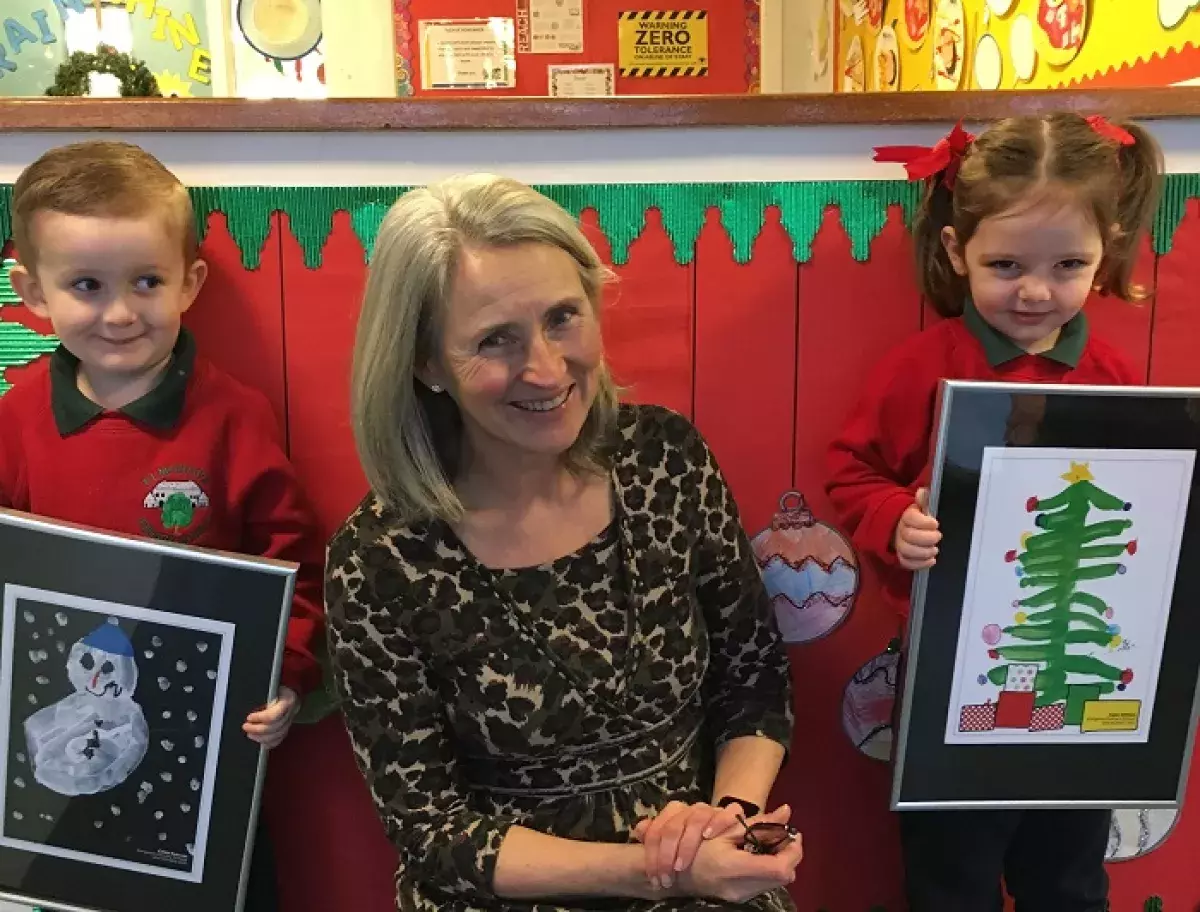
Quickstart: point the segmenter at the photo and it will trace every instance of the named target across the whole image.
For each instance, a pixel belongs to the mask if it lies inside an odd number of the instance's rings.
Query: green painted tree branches
[[[1074,647],[1119,645],[1120,629],[1109,622],[1115,612],[1103,599],[1080,588],[1084,584],[1125,573],[1127,567],[1117,559],[1137,552],[1137,540],[1111,541],[1122,536],[1133,524],[1128,518],[1089,520],[1094,512],[1129,512],[1131,505],[1098,487],[1087,464],[1072,463],[1070,471],[1062,476],[1069,486],[1053,497],[1043,500],[1031,496],[1026,505],[1027,512],[1038,513],[1035,523],[1040,531],[1022,537],[1021,549],[1008,552],[1006,560],[1017,564],[1021,588],[1035,591],[1015,602],[1015,623],[1002,629],[1011,642],[990,649],[989,656],[1008,661],[991,669],[987,678],[997,686],[1006,683],[1010,662],[1039,665],[1034,685],[1037,707],[1066,700],[1068,683],[1093,683],[1102,695],[1125,687],[1132,678],[1132,672],[1078,651]]]

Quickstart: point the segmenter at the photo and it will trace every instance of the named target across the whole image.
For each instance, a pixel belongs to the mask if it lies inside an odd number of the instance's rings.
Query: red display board
[[[321,269],[306,269],[301,248],[289,232],[282,248],[283,287],[287,302],[285,330],[291,457],[317,511],[325,536],[330,536],[364,496],[368,488],[359,465],[350,427],[348,410],[352,351],[366,273],[365,255],[345,212],[335,213],[332,232],[326,246]]]
[[[264,246],[261,267],[253,271],[244,269],[240,251],[228,233],[224,214],[216,213],[209,218],[209,230],[200,253],[210,270],[200,297],[185,316],[185,323],[196,336],[198,348],[215,364],[242,382],[266,394],[286,435],[289,411],[285,395],[286,376],[284,360],[284,291],[280,258],[281,234],[278,219],[274,219]]]
[[[608,293],[603,317],[607,357],[630,399],[662,403],[692,416],[715,450],[752,536],[767,528],[788,491],[803,493],[816,521],[833,522],[823,491],[825,450],[859,392],[865,375],[887,349],[932,320],[911,279],[911,243],[896,209],[863,262],[856,261],[836,210],[830,209],[813,243],[810,262],[797,265],[777,213],[769,211],[751,261],[739,266],[715,211],[710,212],[690,264],[680,265],[658,214],[653,210]],[[207,356],[268,395],[289,435],[290,452],[328,535],[366,491],[348,422],[349,366],[365,270],[363,250],[344,212],[338,214],[319,269],[308,269],[283,217],[276,215],[259,270],[247,271],[219,216],[214,216],[204,250],[213,275],[187,319]],[[789,803],[805,836],[806,857],[793,890],[802,912],[899,912],[904,908],[895,816],[888,811],[889,766],[858,749],[843,729],[843,691],[859,669],[884,652],[899,623],[880,607],[869,566],[861,566],[857,602],[846,621],[823,638],[791,647],[798,732],[774,798]],[[285,912],[392,912],[394,857],[356,766],[339,716],[297,730],[271,758],[265,809],[275,841]],[[1095,331],[1124,348],[1154,385],[1200,385],[1200,309],[1193,304],[1200,278],[1200,202],[1192,201],[1167,255],[1144,251],[1139,277],[1158,294],[1140,306],[1098,297],[1088,304]],[[1195,860],[1200,854],[1200,798],[1195,787],[1172,834],[1151,855],[1111,865],[1113,912],[1138,912],[1149,895],[1161,896],[1167,911],[1191,912],[1200,902]],[[585,231],[607,259],[609,248],[591,212],[584,214]],[[5,307],[0,317],[47,330],[19,308]]]
[[[516,86],[510,89],[480,90],[428,90],[421,80],[420,20],[437,19],[473,19],[495,17],[515,18],[515,0],[395,0],[398,47],[410,48],[414,94],[419,97],[440,97],[460,95],[502,95],[543,96],[548,94],[548,65],[618,64],[618,13],[634,10],[706,10],[708,18],[710,68],[706,76],[665,78],[624,77],[616,74],[616,95],[667,95],[740,94],[751,90],[751,74],[757,72],[758,60],[747,61],[747,52],[757,56],[757,33],[757,0],[584,0],[584,48],[581,54],[516,54]]]
[[[741,265],[733,261],[732,245],[712,211],[698,240],[695,265],[694,421],[719,456],[721,468],[741,508],[743,525],[751,531],[765,527],[770,521],[780,494],[791,486],[797,342],[797,285],[799,268],[793,258],[791,242],[780,223],[778,211],[772,207],[750,262]],[[731,308],[731,297],[739,304]]]

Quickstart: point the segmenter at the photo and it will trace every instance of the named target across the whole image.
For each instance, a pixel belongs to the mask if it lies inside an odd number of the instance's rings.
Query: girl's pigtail
[[[1117,145],[1119,171],[1117,175],[1118,185],[1117,225],[1113,229],[1116,233],[1108,246],[1098,288],[1104,294],[1113,294],[1131,302],[1145,299],[1150,292],[1133,281],[1133,274],[1141,249],[1143,235],[1149,230],[1159,202],[1163,164],[1161,149],[1150,133],[1135,123],[1122,123],[1118,126],[1135,139],[1133,143]]]
[[[914,146],[885,146],[875,148],[874,161],[902,163],[910,180],[925,181],[924,195],[914,225],[914,241],[918,282],[924,295],[941,315],[948,317],[961,315],[966,298],[966,281],[956,274],[943,243],[944,229],[954,224],[954,188],[960,172],[968,157],[976,137],[964,129],[961,122],[932,147]]]
[[[952,227],[954,214],[953,191],[940,179],[933,179],[926,186],[922,201],[914,222],[913,235],[917,278],[922,293],[939,315],[948,318],[962,315],[968,290],[965,278],[957,275],[943,241],[944,228]]]

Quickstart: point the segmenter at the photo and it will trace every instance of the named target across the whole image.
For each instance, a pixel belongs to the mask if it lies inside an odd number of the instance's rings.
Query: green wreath
[[[94,73],[110,74],[119,77],[122,97],[161,97],[161,92],[153,75],[143,62],[106,45],[100,45],[95,53],[75,52],[58,68],[54,83],[44,94],[51,96],[86,96],[89,90],[89,76]]]

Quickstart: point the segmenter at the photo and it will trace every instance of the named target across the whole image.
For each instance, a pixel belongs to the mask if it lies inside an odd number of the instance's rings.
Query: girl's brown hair
[[[917,273],[922,292],[942,317],[960,316],[969,292],[967,278],[956,274],[942,241],[943,229],[951,226],[961,247],[967,244],[983,219],[1006,212],[1035,192],[1062,192],[1087,207],[1101,236],[1105,254],[1096,278],[1098,291],[1134,301],[1144,298],[1147,292],[1131,282],[1141,236],[1148,227],[1157,206],[1163,154],[1150,133],[1134,123],[1115,124],[1135,139],[1129,146],[1097,131],[1082,115],[1063,113],[1042,116],[1015,117],[998,122],[976,139],[967,150],[951,189],[939,174],[928,183],[914,226]]]

